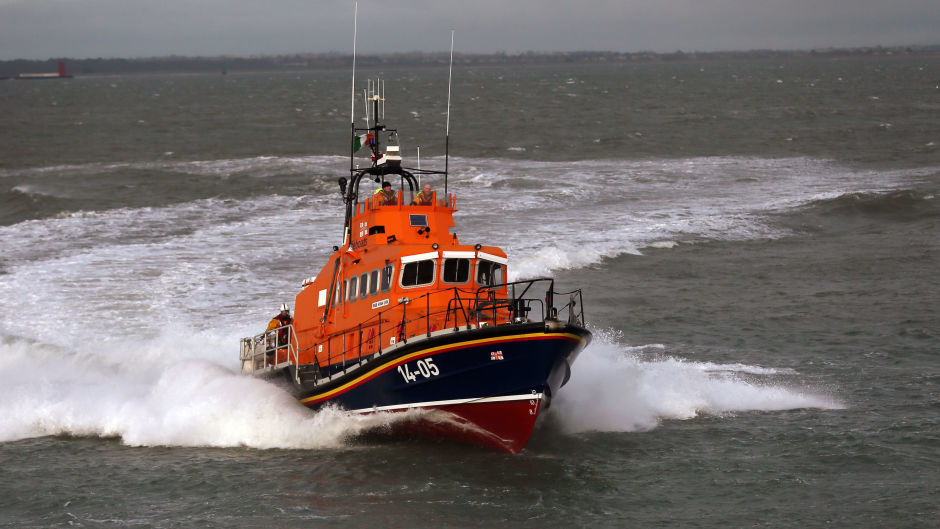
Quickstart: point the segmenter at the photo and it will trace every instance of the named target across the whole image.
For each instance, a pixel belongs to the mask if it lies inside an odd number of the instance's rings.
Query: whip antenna
[[[354,33],[353,52],[352,73],[351,96],[351,122],[350,155],[350,174],[352,174],[354,167],[354,159],[353,155],[354,151],[353,143],[356,135],[355,126],[355,79],[356,59],[358,8],[358,2],[354,3]],[[348,217],[347,220],[346,233],[344,237],[344,246],[348,237]]]
[[[366,128],[371,128],[370,125],[369,106],[368,102],[369,98],[367,89],[363,89],[364,102],[365,112],[364,120],[366,121]]]
[[[354,35],[353,52],[352,75],[351,102],[351,122],[354,128],[355,118],[354,112],[355,92],[355,79],[356,57],[357,35],[358,4],[358,2],[355,2],[354,13]]]
[[[445,183],[444,187],[445,197],[447,193],[449,149],[449,123],[450,117],[451,95],[452,74],[454,41],[454,30],[451,31],[451,40],[450,61],[448,81],[447,113],[445,131],[445,170],[444,174],[445,178]]]

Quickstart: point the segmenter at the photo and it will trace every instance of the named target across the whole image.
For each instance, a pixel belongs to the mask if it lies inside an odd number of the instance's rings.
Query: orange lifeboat
[[[343,238],[317,276],[306,281],[296,297],[293,324],[242,340],[240,357],[244,373],[266,376],[284,374],[301,402],[314,410],[330,403],[356,413],[397,412],[418,409],[427,411],[404,424],[407,430],[491,446],[514,453],[524,449],[540,412],[548,407],[552,396],[569,380],[571,364],[592,338],[584,324],[580,291],[556,293],[552,278],[507,282],[507,253],[495,246],[461,244],[453,230],[457,199],[447,188],[447,172],[405,168],[396,145],[381,146],[398,133],[375,120],[374,126],[362,129],[352,126],[350,177],[338,179],[346,209]],[[364,168],[355,168],[356,151],[367,145],[370,163]],[[381,97],[375,92],[368,97],[374,116],[379,116]],[[360,186],[371,179],[384,184],[372,194]],[[426,183],[432,178],[443,180],[443,189],[436,190]]]

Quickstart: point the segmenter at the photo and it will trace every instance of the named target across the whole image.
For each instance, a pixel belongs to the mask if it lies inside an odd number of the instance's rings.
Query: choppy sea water
[[[512,278],[554,275],[562,287],[584,287],[586,319],[596,334],[523,453],[513,456],[452,443],[386,436],[395,416],[352,417],[341,410],[309,412],[273,384],[237,375],[237,339],[260,330],[280,302],[291,301],[303,278],[316,274],[342,231],[336,180],[348,168],[349,82],[346,72],[117,77],[0,83],[4,130],[0,160],[0,527],[235,526],[239,527],[480,526],[799,526],[932,527],[938,517],[940,292],[937,270],[940,236],[940,62],[934,58],[861,59],[473,69],[455,72],[449,185],[458,196],[457,231],[462,241],[498,244],[509,253]],[[400,129],[406,163],[442,166],[446,70],[372,72],[388,80],[388,121]]]

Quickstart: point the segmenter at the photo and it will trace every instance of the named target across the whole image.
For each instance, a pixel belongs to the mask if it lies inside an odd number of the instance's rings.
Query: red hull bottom
[[[392,428],[397,434],[415,434],[428,437],[454,440],[494,448],[515,454],[521,451],[526,445],[530,437],[540,410],[541,399],[533,395],[532,399],[504,401],[493,401],[420,408],[426,412],[413,418],[398,423]]]

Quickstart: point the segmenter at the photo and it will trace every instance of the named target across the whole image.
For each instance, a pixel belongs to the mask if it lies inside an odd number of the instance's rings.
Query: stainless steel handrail
[[[299,352],[297,348],[297,337],[293,325],[289,324],[242,339],[241,344],[240,359],[242,363],[241,370],[247,373],[271,369],[282,364],[299,365]],[[289,335],[285,343],[281,343],[280,336],[285,329]],[[281,355],[286,350],[285,362],[278,362]],[[273,355],[273,359],[268,357]]]
[[[430,337],[433,332],[451,328],[456,332],[462,325],[467,328],[532,321],[528,316],[529,311],[537,304],[542,321],[557,320],[558,316],[567,313],[569,323],[583,326],[584,316],[581,289],[568,292],[554,292],[554,279],[548,278],[532,279],[484,286],[471,291],[455,288],[427,293],[414,299],[404,297],[395,305],[356,325],[353,330],[358,332],[358,340],[346,340],[347,329],[327,336],[309,348],[319,352],[326,348],[326,373],[315,372],[316,379],[323,375],[330,376],[334,374],[330,366],[341,366],[336,372],[346,373],[348,368],[386,350],[385,341],[394,338],[392,345],[400,341],[404,343],[416,337]],[[299,366],[298,340],[292,324],[242,339],[242,371],[270,370],[285,365]],[[431,312],[430,296],[441,296],[451,293],[445,308]],[[536,283],[548,283],[544,298],[525,297]],[[406,305],[424,308],[424,312],[408,320]],[[559,308],[554,307],[555,295],[570,295],[569,302]],[[395,309],[402,309],[402,319],[396,324],[387,316]],[[278,343],[278,331],[286,328],[290,333],[286,344]],[[280,350],[288,351],[286,362],[278,362]],[[338,351],[331,345],[336,338],[343,341]],[[294,380],[300,384],[300,369],[295,369]],[[505,297],[497,297],[497,292],[503,288],[507,288]],[[273,362],[269,363],[268,353],[274,350]],[[432,321],[442,325],[441,329],[432,328]],[[501,313],[506,315],[505,321],[498,320]],[[383,328],[383,323],[392,324]],[[424,303],[418,302],[425,297]]]

